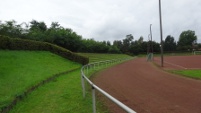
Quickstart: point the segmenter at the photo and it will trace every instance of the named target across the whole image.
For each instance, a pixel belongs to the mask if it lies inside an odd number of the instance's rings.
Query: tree
[[[31,26],[30,30],[36,30],[43,31],[43,32],[47,30],[47,27],[45,23],[43,22],[39,22],[35,20],[33,20],[29,23],[31,23],[30,28]]]
[[[140,44],[143,43],[144,38],[143,37],[142,35],[138,40],[139,45]]]
[[[16,21],[14,20],[10,21],[6,21],[5,23],[1,23],[0,21],[0,35],[3,35],[8,36],[12,38],[17,38],[15,37],[19,38],[22,38],[22,32],[23,30],[20,24],[18,25]]]
[[[130,48],[131,43],[134,38],[132,35],[133,34],[129,34],[128,36],[127,34],[125,39],[123,39],[123,43],[122,52],[124,53],[128,53]]]
[[[197,41],[197,36],[195,35],[195,31],[189,30],[185,31],[183,31],[180,35],[178,43],[178,50],[185,50],[192,49],[192,43],[198,42]]]
[[[57,22],[52,22],[51,25],[50,29],[55,29],[60,28],[60,24]]]
[[[176,41],[173,39],[175,38],[170,35],[168,35],[165,40],[164,45],[164,51],[175,51],[176,49]]]
[[[111,45],[110,41],[107,41],[106,44],[107,46],[111,46]]]
[[[154,52],[160,52],[160,44],[158,42],[152,41],[153,47]]]
[[[113,42],[113,46],[116,46],[121,52],[123,45],[123,44],[121,40],[114,40]]]
[[[129,52],[135,55],[138,55],[142,50],[141,45],[142,44],[138,42],[138,40],[134,41],[132,41],[129,49]]]
[[[41,41],[45,41],[45,40],[47,37],[47,35],[45,34],[48,28],[47,27],[45,23],[43,22],[39,22],[35,20],[33,20],[29,23],[31,24],[30,27],[29,31],[27,35],[28,38],[34,40]]]
[[[113,45],[109,47],[108,53],[121,53],[121,51],[116,47],[118,46]]]

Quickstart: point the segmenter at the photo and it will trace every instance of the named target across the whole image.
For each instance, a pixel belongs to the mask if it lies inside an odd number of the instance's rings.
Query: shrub
[[[5,36],[4,37],[0,35],[0,49],[8,49],[9,38]]]

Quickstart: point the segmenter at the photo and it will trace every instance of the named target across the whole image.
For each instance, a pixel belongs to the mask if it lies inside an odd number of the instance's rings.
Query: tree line
[[[151,48],[153,48],[153,52],[160,52],[160,43],[153,41],[144,41],[144,38],[141,36],[138,40],[134,40],[134,36],[131,34],[126,35],[124,39],[120,40],[114,40],[112,45],[110,41],[97,41],[91,38],[92,39],[86,39],[79,35],[71,29],[62,27],[58,22],[52,22],[49,28],[45,22],[41,21],[41,22],[34,20],[33,20],[28,23],[22,22],[24,23],[19,24],[18,25],[16,21],[13,20],[11,21],[0,22],[0,35],[2,35],[7,36],[13,38],[19,38],[39,41],[52,43],[65,48],[74,52],[78,52],[99,53],[118,53],[135,54],[135,55],[144,53],[151,52]],[[184,51],[201,48],[201,44],[197,44],[197,37],[194,31],[190,30],[186,30],[188,31],[183,31],[180,35],[178,42],[176,42],[173,36],[169,35],[165,38],[164,42],[164,51],[172,52],[173,51]]]

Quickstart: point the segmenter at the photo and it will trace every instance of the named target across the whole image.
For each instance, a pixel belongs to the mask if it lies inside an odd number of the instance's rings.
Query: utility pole
[[[153,55],[153,49],[152,36],[152,32],[151,28],[152,24],[150,24],[150,31],[151,43],[151,52]]]
[[[163,56],[163,35],[162,26],[162,22],[161,9],[161,0],[159,0],[159,12],[160,26],[160,30],[161,44],[161,67],[163,67],[163,59],[164,61]]]
[[[151,43],[151,60],[153,61],[154,56],[153,58],[154,55],[153,48],[152,33],[152,28],[151,30],[152,24],[150,24],[150,31]]]

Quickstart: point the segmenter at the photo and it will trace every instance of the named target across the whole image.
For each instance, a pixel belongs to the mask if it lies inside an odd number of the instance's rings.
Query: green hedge
[[[89,59],[83,56],[81,56],[70,51],[64,48],[60,47],[56,45],[45,42],[36,41],[30,40],[21,39],[17,38],[10,38],[6,36],[1,36],[0,34],[0,49],[17,50],[34,50],[45,51],[49,51],[53,53],[68,59],[82,64],[84,65],[88,63],[89,61]]]

